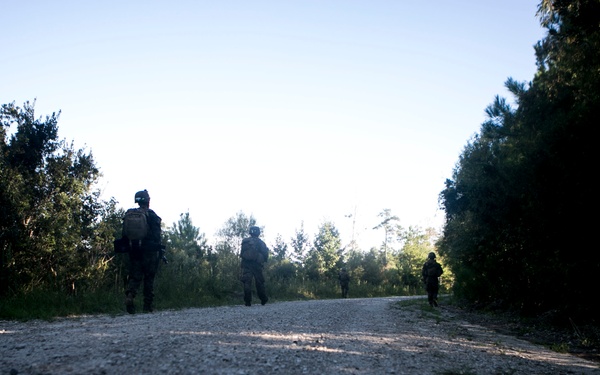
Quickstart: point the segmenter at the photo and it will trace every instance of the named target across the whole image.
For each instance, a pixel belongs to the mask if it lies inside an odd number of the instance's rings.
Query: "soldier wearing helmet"
[[[135,307],[134,300],[141,285],[143,284],[143,312],[153,312],[154,286],[154,281],[159,262],[159,252],[161,249],[161,219],[154,211],[149,208],[150,204],[150,197],[147,190],[135,192],[134,202],[138,204],[139,208],[135,208],[128,210],[124,218],[123,233],[123,239],[129,239],[129,270],[126,292],[125,305],[127,312],[131,314],[135,313]],[[145,227],[142,231],[144,234],[141,239],[133,241],[128,236],[127,221],[129,212],[145,216],[145,220],[141,220],[140,226]]]
[[[243,284],[245,306],[251,306],[252,300],[252,281],[254,280],[256,291],[262,305],[266,304],[268,300],[266,293],[263,271],[264,264],[268,259],[268,249],[265,243],[259,238],[260,234],[260,228],[256,226],[252,226],[249,230],[250,237],[243,239],[240,253],[241,261],[241,281]]]
[[[439,277],[443,274],[443,270],[440,264],[436,260],[436,256],[434,252],[430,252],[427,260],[424,264],[422,269],[422,273],[423,281],[425,285],[428,296],[428,301],[431,307],[438,307],[437,297],[438,299],[439,283]]]

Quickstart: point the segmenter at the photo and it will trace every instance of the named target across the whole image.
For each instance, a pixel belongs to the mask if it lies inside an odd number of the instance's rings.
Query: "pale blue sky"
[[[169,226],[188,210],[195,225],[209,237],[239,211],[256,216],[270,244],[278,232],[288,241],[302,221],[311,237],[324,220],[334,221],[346,244],[352,236],[352,220],[344,216],[356,213],[354,234],[363,248],[378,246],[384,235],[371,229],[379,222],[378,213],[389,207],[403,226],[441,227],[444,219],[436,201],[464,146],[485,119],[484,109],[497,95],[508,96],[503,84],[508,77],[530,82],[536,70],[533,45],[545,35],[535,15],[538,0],[480,1],[134,1],[3,1],[0,25],[3,46],[0,55],[0,104],[37,99],[36,111],[39,117],[60,110],[59,136],[91,151],[104,176],[99,184],[106,197],[114,196],[123,208],[133,206],[133,194],[144,187],[150,191],[152,207]],[[138,166],[124,160],[133,155],[145,155]]]

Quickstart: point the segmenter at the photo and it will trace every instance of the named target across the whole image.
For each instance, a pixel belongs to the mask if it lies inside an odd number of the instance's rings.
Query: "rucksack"
[[[127,210],[123,220],[123,234],[131,241],[141,241],[147,236],[149,232],[149,228],[146,211],[140,208],[134,208]]]
[[[427,276],[436,278],[442,275],[439,274],[439,267],[437,263],[432,263],[428,265],[427,272]]]
[[[263,258],[259,248],[258,238],[249,237],[242,240],[241,252],[240,256],[245,260],[261,262]]]
[[[346,272],[340,272],[339,276],[339,280],[342,282],[349,282],[350,278],[348,273]]]

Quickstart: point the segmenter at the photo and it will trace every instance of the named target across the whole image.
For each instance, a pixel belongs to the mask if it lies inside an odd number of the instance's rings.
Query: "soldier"
[[[154,281],[159,261],[159,252],[161,248],[161,219],[154,211],[149,208],[150,202],[150,196],[146,189],[135,194],[135,201],[140,207],[127,210],[123,222],[123,240],[129,242],[129,270],[125,302],[127,312],[131,314],[135,313],[134,299],[140,286],[143,281],[143,312],[153,312],[154,286]]]
[[[340,285],[342,293],[342,298],[347,298],[350,278],[346,268],[342,268],[340,272],[339,273],[338,278]]]
[[[252,226],[249,231],[250,237],[243,239],[240,253],[241,261],[241,281],[243,284],[245,306],[251,306],[252,298],[252,282],[254,278],[257,293],[262,305],[266,304],[268,300],[265,288],[265,281],[263,273],[263,265],[268,259],[269,254],[266,244],[259,238],[260,232],[260,228],[256,226]]]
[[[437,301],[439,288],[439,277],[443,274],[443,270],[440,264],[436,260],[436,256],[434,252],[430,252],[428,256],[428,260],[424,264],[422,270],[422,275],[424,284],[425,283],[428,296],[428,301],[431,307],[437,307],[438,305]]]

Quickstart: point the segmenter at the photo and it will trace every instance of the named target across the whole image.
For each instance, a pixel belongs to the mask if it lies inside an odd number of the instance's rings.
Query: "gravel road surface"
[[[61,318],[51,322],[41,321],[20,322],[0,321],[0,374],[301,374],[600,374],[599,364],[565,354],[557,353],[514,337],[498,334],[480,326],[470,324],[442,306],[436,314],[423,307],[425,300],[401,307],[396,303],[405,297],[279,302],[264,305],[216,307],[157,312],[150,314]]]

